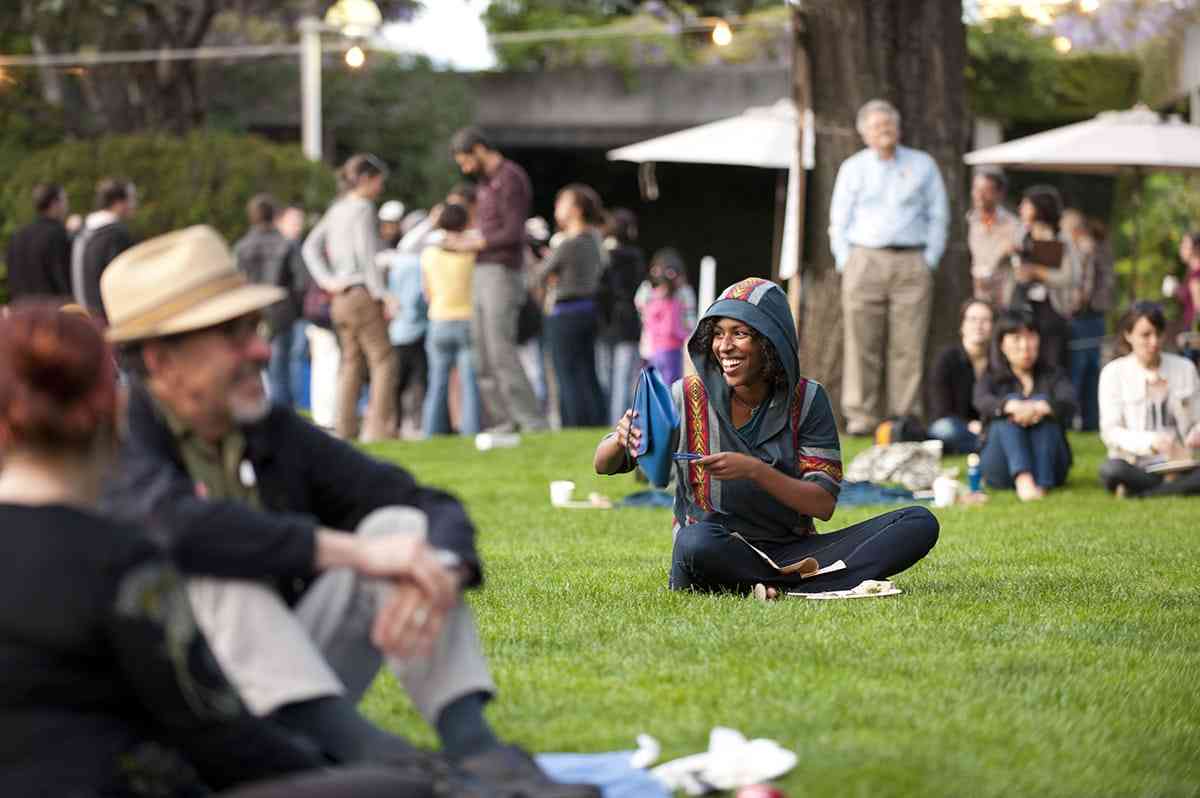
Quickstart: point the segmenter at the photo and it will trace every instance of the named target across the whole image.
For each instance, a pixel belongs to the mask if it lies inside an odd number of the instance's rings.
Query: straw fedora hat
[[[198,225],[150,239],[123,252],[104,270],[100,283],[101,294],[109,322],[107,339],[115,343],[136,341],[203,329],[267,307],[285,298],[287,292],[276,286],[252,284],[237,269],[231,252],[223,238],[210,226]]]

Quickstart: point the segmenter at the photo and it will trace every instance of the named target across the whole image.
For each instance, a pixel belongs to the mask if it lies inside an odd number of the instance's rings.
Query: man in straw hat
[[[551,784],[523,750],[498,743],[482,712],[494,689],[471,615],[459,593],[480,583],[482,573],[472,525],[459,501],[444,492],[419,485],[405,470],[373,459],[267,400],[261,374],[270,350],[259,330],[262,310],[283,297],[277,287],[249,284],[237,270],[227,245],[211,227],[197,226],[154,238],[124,252],[106,271],[100,284],[110,323],[108,338],[118,346],[131,383],[127,438],[108,499],[113,512],[141,522],[163,537],[177,565],[188,575],[192,606],[218,660],[253,712],[269,717],[315,740],[333,762],[381,761],[409,746],[367,722],[355,708],[385,658],[422,715],[437,729],[444,750],[464,770],[488,784],[502,784],[528,795],[594,795],[591,789]]]

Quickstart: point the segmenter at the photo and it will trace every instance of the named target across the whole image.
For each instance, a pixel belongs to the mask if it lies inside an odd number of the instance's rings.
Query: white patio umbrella
[[[782,99],[769,106],[751,107],[739,115],[653,138],[609,151],[608,159],[647,164],[662,162],[747,166],[789,170],[786,213],[780,253],[780,276],[785,279],[795,276],[799,255],[799,156],[796,142],[799,119],[795,104],[789,99]],[[803,169],[811,169],[813,165],[812,113],[809,109],[804,116]]]
[[[1106,111],[1087,121],[1028,136],[968,153],[963,158],[968,165],[996,165],[1014,169],[1101,174],[1110,175],[1167,170],[1181,171],[1200,170],[1200,127],[1184,123],[1176,117],[1164,119],[1143,104],[1129,111]]]
[[[965,163],[976,166],[987,165],[1003,166],[1009,169],[1097,174],[1106,175],[1133,174],[1139,179],[1139,196],[1135,196],[1135,205],[1140,201],[1140,178],[1148,171],[1200,171],[1200,127],[1184,123],[1177,117],[1162,118],[1143,104],[1130,111],[1104,111],[1091,120],[1024,137],[971,152],[964,156]],[[1136,297],[1138,244],[1137,219],[1135,215],[1134,256],[1131,289]]]

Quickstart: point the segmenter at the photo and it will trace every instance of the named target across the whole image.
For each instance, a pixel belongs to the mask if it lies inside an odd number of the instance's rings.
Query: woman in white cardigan
[[[1179,472],[1172,478],[1149,472],[1145,468],[1154,461],[1191,460],[1195,449],[1200,447],[1200,377],[1195,366],[1186,358],[1161,352],[1165,320],[1161,307],[1152,302],[1137,302],[1120,322],[1118,344],[1127,354],[1112,361],[1102,370],[1099,381],[1100,434],[1108,449],[1108,459],[1100,468],[1100,479],[1107,489],[1120,495],[1145,496],[1200,494],[1200,468]]]

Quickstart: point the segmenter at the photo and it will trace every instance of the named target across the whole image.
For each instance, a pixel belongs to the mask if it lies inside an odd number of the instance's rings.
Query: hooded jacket
[[[704,390],[690,389],[686,379],[673,385],[675,401],[683,422],[677,447],[680,452],[697,452],[707,441],[707,454],[722,451],[738,452],[759,458],[793,478],[816,482],[837,500],[842,476],[840,448],[832,407],[823,386],[799,375],[798,340],[785,293],[774,283],[758,278],[748,278],[726,289],[701,317],[698,332],[706,319],[730,318],[747,324],[771,342],[786,373],[786,389],[778,388],[755,412],[767,414],[755,427],[755,437],[747,442],[737,430],[730,415],[730,392],[717,359],[694,331],[687,348]],[[791,509],[749,480],[716,480],[705,474],[702,465],[678,463],[675,515],[677,528],[701,521],[716,522],[754,542],[788,542],[813,531],[812,519]]]

